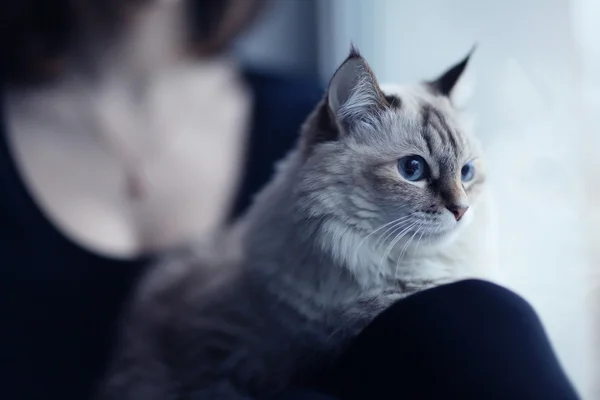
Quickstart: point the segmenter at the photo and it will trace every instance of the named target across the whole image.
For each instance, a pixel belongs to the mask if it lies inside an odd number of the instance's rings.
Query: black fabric
[[[245,74],[247,82],[251,82],[254,99],[252,115],[253,121],[246,154],[245,167],[241,187],[235,202],[231,218],[235,219],[246,209],[251,202],[254,195],[270,178],[274,171],[274,164],[285,156],[288,151],[295,145],[303,122],[324,94],[324,90],[315,85],[315,81],[308,78],[300,78],[291,79],[283,75],[257,73],[249,69]]]
[[[289,389],[277,394],[261,400],[340,400],[328,394],[315,390],[308,389],[302,388],[292,388],[294,389]]]
[[[102,257],[89,252],[71,242],[52,226],[30,196],[19,176],[9,149],[2,123],[0,132],[0,399],[84,399],[91,382],[104,366],[115,320],[131,286],[146,261],[141,259],[127,262]]]
[[[538,316],[526,301],[512,292],[491,283],[475,280],[468,280],[424,291],[398,302],[379,316],[355,341],[321,385],[321,390],[342,400],[369,399],[425,400],[430,399],[493,400],[576,400],[578,396],[561,367],[552,349]]]
[[[87,398],[94,381],[105,367],[118,315],[134,283],[151,258],[125,261],[99,256],[78,246],[53,227],[31,197],[22,182],[6,142],[5,123],[0,122],[0,399],[15,400],[82,400]],[[245,171],[233,214],[238,215],[247,207],[253,195],[271,176],[274,163],[292,147],[301,124],[324,92],[317,81],[254,71],[245,71],[246,82],[255,100]]]

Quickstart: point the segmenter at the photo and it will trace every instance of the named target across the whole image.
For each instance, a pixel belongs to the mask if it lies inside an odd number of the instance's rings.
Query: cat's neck
[[[325,248],[336,262],[351,273],[364,289],[399,289],[407,292],[411,292],[469,277],[483,277],[478,272],[478,264],[484,263],[479,256],[483,247],[481,240],[486,235],[480,235],[479,221],[465,227],[450,240],[437,244],[424,243],[416,244],[419,238],[409,237],[406,243],[383,242],[377,237],[356,229],[350,228],[339,221],[329,220],[321,233],[320,241],[321,248]],[[478,221],[484,216],[477,216]]]
[[[291,289],[301,285],[324,288],[330,280],[340,289],[342,279],[350,288],[350,292],[360,292],[393,289],[414,291],[468,277],[477,277],[472,264],[480,261],[474,254],[480,252],[482,235],[480,231],[485,224],[485,215],[479,211],[468,226],[458,232],[455,238],[444,245],[432,246],[425,243],[418,251],[406,250],[401,245],[392,249],[382,249],[375,237],[368,237],[365,231],[351,227],[335,217],[314,217],[302,214],[294,192],[295,176],[301,164],[301,155],[295,151],[281,164],[274,180],[260,193],[250,211],[239,225],[249,267],[274,278],[287,280]],[[340,296],[349,294],[340,292]]]
[[[342,265],[338,265],[329,252],[322,245],[320,239],[324,225],[323,220],[300,214],[298,210],[296,197],[294,192],[295,176],[303,160],[299,151],[294,151],[278,166],[276,176],[258,195],[248,213],[242,218],[234,229],[241,239],[246,267],[251,269],[253,273],[265,276],[265,282],[272,282],[278,291],[287,290],[289,296],[303,297],[318,292],[325,294],[327,298],[313,298],[313,303],[330,304],[336,300],[349,295],[348,292],[359,292],[359,288],[352,275]],[[338,290],[320,290],[328,285],[330,289],[337,285]]]

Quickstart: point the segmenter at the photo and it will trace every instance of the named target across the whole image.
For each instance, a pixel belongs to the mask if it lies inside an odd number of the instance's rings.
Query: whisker
[[[406,215],[405,217],[401,217],[397,219],[384,224],[380,226],[372,231],[361,240],[358,245],[357,248],[361,246],[370,236],[376,233],[382,229],[389,226],[390,225],[395,225],[395,224],[404,220],[408,218]],[[393,227],[387,229],[384,233],[393,228]]]
[[[376,240],[375,244],[374,246],[376,250],[379,250],[380,246],[382,246],[386,243],[388,242],[389,238],[394,236],[398,231],[403,229],[406,225],[402,223],[398,223],[391,230],[385,231],[389,233],[387,233]]]
[[[425,233],[425,230],[422,230],[419,238],[416,245],[414,250],[413,252],[413,256],[417,254],[417,251],[420,244]],[[422,228],[424,224],[423,222],[423,225],[420,227]]]
[[[383,269],[383,265],[384,261],[388,256],[391,251],[398,241],[402,239],[410,230],[413,227],[417,224],[416,222],[412,222],[412,223],[402,230],[391,242],[387,249],[383,254],[383,256],[380,262],[380,270]]]
[[[355,259],[356,259],[358,255],[358,251],[360,248],[368,238],[382,229],[389,226],[389,225],[393,225],[392,230],[396,224],[405,220],[409,217],[408,216],[404,216],[397,219],[384,224],[375,229],[365,236],[359,243],[356,248],[355,253]],[[388,230],[387,230],[383,233],[385,234]]]
[[[396,262],[396,266],[394,274],[394,278],[397,279],[397,274],[400,266],[400,262],[402,259],[408,247],[416,235],[420,232],[422,227],[423,227],[423,222],[420,222],[417,228],[413,234],[404,246],[399,255]],[[422,238],[422,233],[421,236]],[[417,244],[418,246],[418,241]]]
[[[422,223],[420,223],[416,230],[411,237],[407,242],[403,248],[399,256],[399,259],[402,259],[407,251],[410,244],[414,238],[418,233],[422,225]]]
[[[385,230],[376,241],[374,247],[377,248],[380,246],[380,242],[385,243],[390,236],[394,234],[403,223],[410,219],[410,216],[406,216],[399,219],[398,218],[397,223]]]
[[[414,226],[414,222],[412,223],[411,223],[407,226],[400,226],[390,235],[388,237],[394,236],[394,238],[390,241],[388,246],[384,252],[383,254],[385,254],[390,251],[391,251],[390,248],[393,248],[397,241],[401,239],[408,229],[409,231],[412,226]],[[386,241],[383,242],[382,245],[386,242],[387,242],[387,238],[386,237]],[[397,234],[395,233],[399,231],[401,231]]]

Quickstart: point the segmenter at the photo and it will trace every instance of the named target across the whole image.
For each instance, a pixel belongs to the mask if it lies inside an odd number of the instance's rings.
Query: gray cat
[[[469,55],[434,81],[401,87],[380,88],[368,64],[354,48],[332,78],[326,95],[305,123],[297,146],[278,167],[276,176],[258,196],[246,216],[228,232],[207,245],[197,247],[161,263],[143,282],[125,321],[120,347],[99,398],[117,400],[219,399],[230,400],[260,397],[276,392],[291,383],[307,380],[320,368],[330,364],[354,336],[391,303],[417,291],[466,277],[481,247],[478,216],[484,181],[478,143],[461,125],[450,97],[469,60]]]

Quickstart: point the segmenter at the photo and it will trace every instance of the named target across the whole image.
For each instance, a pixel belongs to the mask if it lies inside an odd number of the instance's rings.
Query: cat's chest
[[[424,245],[418,248],[407,251],[403,248],[395,248],[387,251],[384,256],[374,247],[369,254],[366,250],[363,260],[363,279],[369,279],[380,286],[397,287],[406,292],[415,292],[435,286],[448,283],[467,278],[493,278],[495,271],[495,255],[494,228],[492,222],[490,207],[486,202],[477,205],[477,213],[468,224],[461,229],[454,238],[445,243],[432,246]],[[365,264],[371,268],[364,268]]]

